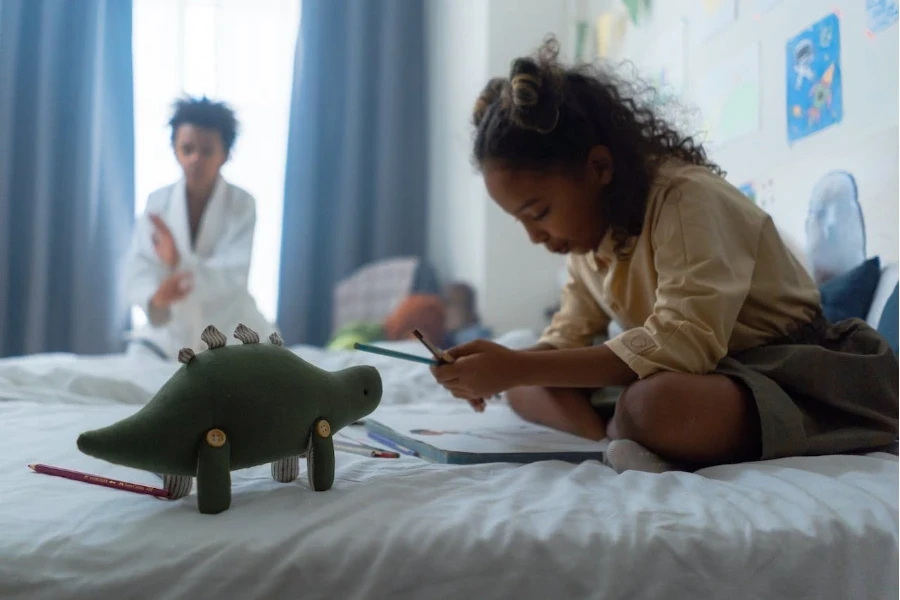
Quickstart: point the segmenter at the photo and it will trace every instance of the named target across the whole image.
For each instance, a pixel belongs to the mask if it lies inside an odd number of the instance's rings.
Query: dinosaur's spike
[[[182,363],[187,364],[195,357],[195,353],[190,347],[185,347],[180,350],[178,354],[178,360]]]
[[[283,339],[279,335],[276,331],[269,335],[269,340],[273,345],[282,346],[284,345]]]
[[[212,325],[206,327],[201,335],[201,340],[207,344],[210,349],[224,347],[227,343],[227,339],[223,333],[222,333]]]
[[[239,323],[233,334],[234,337],[245,344],[251,344],[260,343],[259,335],[254,331],[246,326],[242,323]]]

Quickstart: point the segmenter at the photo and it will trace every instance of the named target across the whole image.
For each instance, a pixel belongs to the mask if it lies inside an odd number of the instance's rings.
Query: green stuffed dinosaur
[[[306,457],[310,487],[318,492],[330,489],[334,480],[335,465],[333,433],[373,412],[382,398],[382,381],[376,368],[360,365],[331,373],[315,367],[285,348],[276,332],[269,337],[271,344],[260,344],[258,334],[240,324],[233,334],[243,344],[227,346],[225,335],[210,325],[200,337],[210,348],[196,355],[189,347],[181,350],[178,358],[184,365],[164,384],[151,401],[135,414],[109,426],[80,434],[76,444],[82,452],[109,462],[162,474],[170,498],[177,499],[189,494],[196,475],[199,512],[212,515],[228,509],[231,502],[231,471],[271,462],[273,479],[287,483],[299,477],[299,457]]]

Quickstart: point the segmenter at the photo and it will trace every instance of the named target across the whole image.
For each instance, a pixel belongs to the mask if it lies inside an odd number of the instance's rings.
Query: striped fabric
[[[274,480],[283,483],[288,483],[295,480],[299,475],[299,456],[294,456],[274,461],[271,465],[272,476]]]
[[[206,327],[201,335],[201,340],[207,344],[210,349],[215,348],[224,347],[227,343],[227,339],[224,334],[217,329],[212,324]]]
[[[234,331],[233,336],[245,344],[250,344],[259,343],[260,339],[258,334],[254,331],[246,326],[241,322]]]
[[[178,361],[185,364],[189,363],[191,359],[195,358],[195,352],[191,348],[185,347],[180,350],[178,356]]]
[[[169,494],[169,499],[179,499],[189,495],[192,489],[193,482],[193,478],[189,476],[171,475],[163,475],[163,488],[167,490]]]

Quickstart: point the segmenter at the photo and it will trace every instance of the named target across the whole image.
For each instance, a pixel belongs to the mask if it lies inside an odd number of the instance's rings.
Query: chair
[[[430,294],[439,294],[438,283],[432,268],[418,257],[393,257],[364,265],[336,285],[333,295],[333,311],[332,328],[335,332],[348,325],[356,323],[382,323],[404,298],[413,293]]]

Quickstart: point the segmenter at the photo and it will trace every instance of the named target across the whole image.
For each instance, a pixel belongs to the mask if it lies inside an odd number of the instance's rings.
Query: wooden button
[[[212,429],[207,432],[206,437],[206,442],[211,446],[217,448],[221,447],[225,444],[226,440],[226,435],[222,430],[218,429]]]
[[[323,438],[327,438],[331,432],[330,424],[326,420],[322,420],[317,423],[316,430],[319,436]]]

